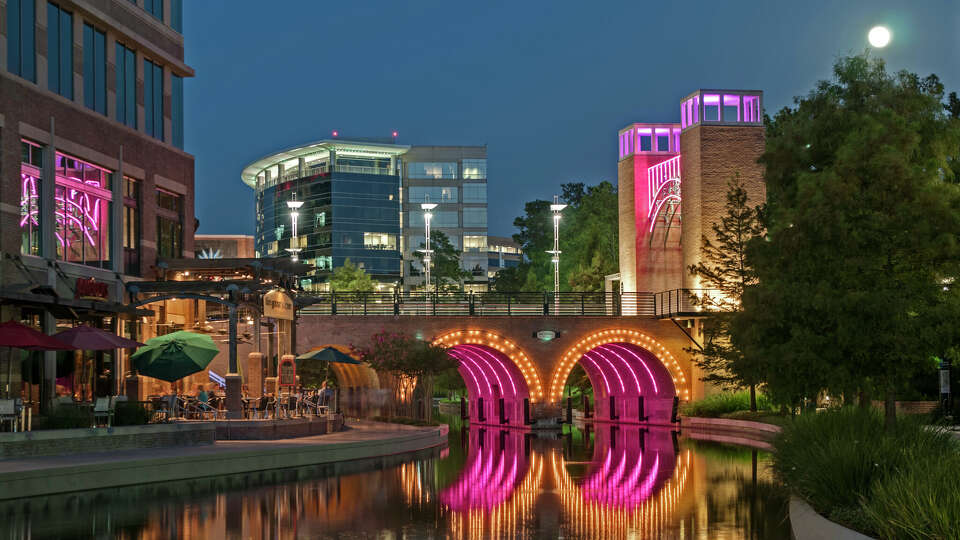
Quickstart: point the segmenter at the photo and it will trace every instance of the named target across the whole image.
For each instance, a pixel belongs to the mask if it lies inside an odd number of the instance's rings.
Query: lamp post
[[[553,250],[546,252],[552,254],[552,262],[554,266],[554,297],[555,309],[554,314],[557,315],[559,311],[559,264],[560,260],[559,239],[559,224],[561,217],[561,213],[568,205],[559,203],[559,197],[555,194],[553,204],[549,207],[553,214],[553,220],[554,242]]]
[[[438,206],[437,204],[428,202],[429,198],[428,195],[424,202],[420,206],[424,212],[425,230],[425,249],[421,250],[424,254],[423,262],[425,271],[426,292],[430,292],[430,270],[432,250],[430,240],[430,225],[432,217],[431,211]]]
[[[945,417],[950,415],[952,411],[951,394],[951,383],[950,379],[951,373],[951,364],[949,360],[945,358],[939,363],[939,380],[941,403]]]
[[[290,211],[292,223],[291,247],[285,249],[290,252],[292,261],[298,261],[298,255],[300,251],[297,227],[298,223],[299,209],[305,202],[296,200],[296,194],[294,193],[292,198],[285,203]]]

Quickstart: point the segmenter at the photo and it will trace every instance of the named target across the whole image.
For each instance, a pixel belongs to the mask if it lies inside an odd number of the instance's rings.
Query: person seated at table
[[[209,395],[206,391],[203,385],[197,385],[197,391],[196,400],[204,404],[208,404],[209,400]]]
[[[241,388],[241,398],[246,400],[249,396],[249,389],[247,384],[243,384]]]

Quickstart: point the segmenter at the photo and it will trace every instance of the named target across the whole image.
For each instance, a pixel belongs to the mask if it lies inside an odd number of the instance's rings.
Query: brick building
[[[185,64],[182,30],[182,0],[0,0],[0,267],[0,319],[22,320],[49,333],[79,322],[116,330],[138,313],[124,307],[124,282],[155,276],[158,258],[194,257],[194,157],[183,151],[183,78],[193,76],[193,70]],[[63,392],[88,400],[95,391],[116,391],[118,376],[126,367],[110,352],[76,358],[76,371],[58,367],[65,362],[49,353],[39,361],[39,375],[20,377],[19,366],[29,364],[15,362],[13,388],[43,401]]]
[[[687,269],[699,261],[703,235],[713,238],[712,225],[723,216],[728,182],[737,174],[743,180],[752,206],[766,200],[762,166],[757,161],[764,150],[762,92],[734,90],[699,90],[682,99],[680,124],[632,124],[619,131],[618,193],[619,201],[620,288],[625,292],[659,292],[677,289],[695,289],[701,286]]]

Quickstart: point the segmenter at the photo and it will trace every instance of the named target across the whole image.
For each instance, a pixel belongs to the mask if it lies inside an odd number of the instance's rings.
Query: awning
[[[16,290],[0,289],[0,303],[17,305],[38,307],[52,312],[60,318],[74,318],[80,315],[105,315],[114,316],[124,319],[133,319],[145,316],[154,316],[154,311],[147,309],[130,307],[124,304],[108,301],[73,299]]]

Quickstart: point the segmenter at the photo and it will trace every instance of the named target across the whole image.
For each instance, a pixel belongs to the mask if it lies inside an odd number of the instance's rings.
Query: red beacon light
[[[334,137],[338,137],[339,133],[337,130],[333,130],[332,132],[332,136]]]
[[[395,138],[397,138],[399,134],[398,135],[398,131],[394,130],[392,133],[392,137]]]

